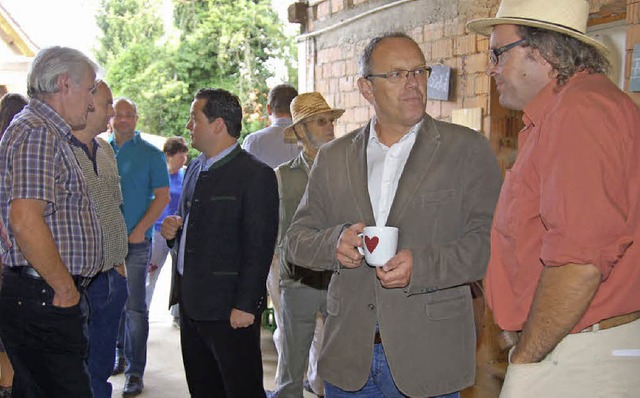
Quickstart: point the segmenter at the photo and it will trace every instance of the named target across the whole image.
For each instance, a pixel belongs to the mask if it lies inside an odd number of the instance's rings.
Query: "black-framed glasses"
[[[496,49],[490,49],[489,54],[489,58],[491,63],[495,65],[499,64],[499,56],[505,52],[513,48],[523,44],[526,42],[526,39],[521,39],[519,40],[511,43]]]
[[[411,70],[401,70],[401,69],[389,71],[389,72],[381,74],[369,74],[364,78],[368,79],[372,77],[385,78],[391,83],[397,83],[403,80],[408,78],[410,74],[416,79],[428,78],[431,72],[431,68],[425,65],[424,65]]]

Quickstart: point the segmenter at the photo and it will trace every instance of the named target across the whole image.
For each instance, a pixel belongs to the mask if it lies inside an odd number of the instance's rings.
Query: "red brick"
[[[339,78],[345,76],[346,68],[346,66],[344,61],[337,61],[332,64],[332,72],[331,76],[333,77],[337,77]]]
[[[459,79],[460,90],[464,97],[471,97],[475,95],[476,78],[476,74],[463,74]],[[463,85],[464,87],[464,93],[463,90]]]
[[[427,61],[431,60],[432,58],[431,50],[432,46],[430,42],[420,43],[420,47],[423,52],[424,56]]]
[[[344,4],[343,0],[331,0],[331,12],[334,13],[341,11],[344,9]]]
[[[489,38],[484,36],[479,35],[475,35],[477,36],[477,51],[480,52],[488,52],[490,47],[490,42]]]
[[[453,56],[453,50],[452,39],[449,38],[445,38],[432,43],[432,52],[431,57],[436,60],[450,58]]]
[[[344,76],[340,78],[339,83],[339,90],[342,92],[346,92],[350,91],[354,89],[354,77],[352,76]]]
[[[333,77],[329,79],[328,78],[329,88],[329,92],[331,93],[335,93],[339,91],[339,79],[334,77]]]
[[[488,60],[487,53],[478,53],[470,55],[465,58],[465,70],[469,73],[483,73],[486,71]]]
[[[330,2],[328,1],[324,1],[324,2],[317,4],[316,15],[316,19],[320,20],[330,16],[330,11],[331,13],[330,6]]]
[[[477,96],[470,98],[465,98],[463,102],[463,107],[466,108],[478,108],[478,107],[483,109],[483,113],[487,111],[488,107],[488,95],[477,95]]]
[[[441,102],[443,101],[432,100],[428,100],[427,103],[426,107],[426,111],[429,115],[435,119],[439,119],[440,118],[441,110]]]
[[[491,78],[487,75],[484,73],[480,73],[475,76],[475,94],[481,95],[482,94],[489,94],[490,88],[490,82]]]
[[[462,107],[461,103],[456,102],[452,101],[442,101],[441,112],[439,119],[440,120],[450,121],[451,119],[451,114],[453,109],[458,109],[462,108]]]
[[[315,87],[314,90],[318,92],[327,92],[329,87],[327,79],[316,79],[315,83]]]
[[[451,37],[465,34],[465,23],[460,21],[458,17],[454,18],[454,19],[444,22],[444,37]]]
[[[424,33],[423,37],[425,41],[430,42],[435,41],[441,39],[444,35],[444,25],[441,21],[424,26]]]
[[[355,109],[355,122],[359,124],[360,125],[365,123],[371,116],[371,112],[370,107],[359,107]]]
[[[317,51],[317,58],[316,60],[317,64],[323,64],[327,62],[331,62],[329,60],[329,50],[327,49],[322,49]]]
[[[476,48],[477,40],[477,39],[475,34],[460,36],[454,38],[454,55],[462,55],[471,54],[477,52],[477,46]]]
[[[358,68],[356,59],[353,58],[346,61],[346,74],[350,76],[356,76],[358,72]]]
[[[423,34],[423,30],[424,30],[422,26],[419,26],[407,32],[408,36],[409,36],[414,39],[417,43],[421,43],[424,41]]]
[[[331,75],[331,64],[329,63],[325,63],[322,65],[323,69],[323,78],[329,78]]]
[[[343,102],[340,106],[347,108],[354,108],[360,106],[360,99],[361,95],[360,95],[359,91],[351,91],[346,93],[345,92],[344,100],[344,104]]]

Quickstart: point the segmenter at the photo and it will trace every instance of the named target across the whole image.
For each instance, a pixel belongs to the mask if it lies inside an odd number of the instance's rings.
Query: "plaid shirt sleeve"
[[[5,227],[1,220],[0,223],[0,253],[6,253],[11,247],[11,243],[8,237],[8,235]]]

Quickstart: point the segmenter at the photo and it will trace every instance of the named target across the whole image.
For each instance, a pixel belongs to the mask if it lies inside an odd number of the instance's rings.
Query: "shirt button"
[[[374,304],[370,304],[369,303],[368,308],[373,311],[374,309],[375,311],[375,306]]]

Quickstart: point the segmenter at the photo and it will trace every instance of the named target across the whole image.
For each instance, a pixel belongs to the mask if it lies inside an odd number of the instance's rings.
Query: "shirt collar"
[[[300,150],[302,151],[294,158],[289,167],[290,169],[301,168],[308,172],[309,172],[311,167],[313,163],[313,161],[307,158],[304,154],[304,150]]]
[[[290,118],[275,118],[273,121],[272,126],[288,126],[292,124],[292,119]]]
[[[555,90],[557,86],[556,80],[555,79],[546,84],[541,91],[527,104],[523,110],[523,114],[522,119],[525,126],[533,125],[537,125],[546,113],[546,109],[551,102],[556,94]]]
[[[234,143],[228,147],[215,155],[211,158],[207,159],[203,152],[198,157],[200,163],[202,167],[201,170],[204,171],[209,169],[213,165],[219,161],[223,159],[238,147],[238,143]]]
[[[370,130],[369,137],[368,145],[376,144],[386,148],[386,145],[382,144],[379,139],[377,133],[375,126],[377,121],[375,115],[370,119],[369,130]],[[420,121],[413,126],[408,133],[403,136],[398,142],[398,144],[416,135],[421,128],[425,117],[423,117]]]
[[[72,138],[71,128],[67,122],[47,103],[41,100],[32,97],[29,101],[29,105],[34,111],[43,116],[54,124],[60,132],[62,136],[68,139]]]

